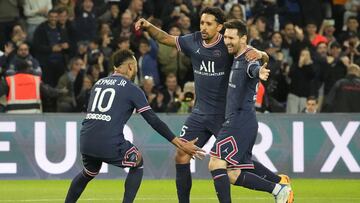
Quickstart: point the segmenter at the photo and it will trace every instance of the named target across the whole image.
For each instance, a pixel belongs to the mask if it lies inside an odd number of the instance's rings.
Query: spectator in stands
[[[153,77],[155,85],[155,86],[159,86],[160,84],[160,77],[158,67],[157,59],[158,47],[157,43],[153,40],[147,32],[143,32],[145,38],[141,39],[139,45],[139,51],[140,55],[138,59],[138,77],[139,83],[141,83],[143,78],[145,75]]]
[[[9,42],[13,43],[16,47],[17,46],[22,43],[25,42],[27,42],[27,34],[23,28],[21,24],[15,24],[12,30],[11,37],[11,41]]]
[[[6,42],[10,40],[10,35],[11,31],[14,26],[14,25],[18,20],[20,16],[20,10],[19,10],[23,4],[23,0],[1,0],[0,3],[0,47],[3,48]]]
[[[71,21],[73,21],[75,17],[74,9],[74,5],[72,0],[56,0],[56,2],[54,6],[55,9],[64,9],[66,10],[68,15],[68,19]]]
[[[127,37],[119,37],[117,41],[117,50],[123,50],[130,49],[130,39]]]
[[[47,20],[47,17],[48,11],[52,9],[52,1],[50,0],[35,0],[37,1],[31,0],[24,0],[24,4],[23,6],[24,10],[24,14],[26,18],[27,32],[28,36],[28,40],[31,41],[33,40],[33,35],[36,29],[39,25]]]
[[[160,70],[163,76],[165,76],[171,73],[175,74],[177,77],[179,81],[179,85],[181,86],[185,84],[187,78],[186,77],[189,69],[190,71],[191,69],[191,63],[190,59],[181,52],[178,51],[176,47],[172,47],[161,44],[159,44],[158,61],[161,66]],[[174,25],[170,27],[169,34],[175,36],[180,36],[181,32],[179,28],[175,25]]]
[[[165,1],[164,4],[165,2],[164,8],[165,8],[162,12],[161,19],[163,23],[163,28],[167,31],[169,27],[172,23],[177,21],[177,19],[179,19],[182,13],[190,17],[194,15],[192,6],[191,1],[187,0],[171,0],[169,1]]]
[[[317,113],[318,106],[318,102],[317,98],[313,96],[309,96],[306,101],[306,107],[301,111],[302,113],[313,114]]]
[[[333,42],[337,41],[337,40],[334,35],[335,31],[335,20],[331,19],[324,19],[321,26],[320,31],[319,29],[319,34],[325,36],[327,40],[328,45],[329,44]]]
[[[83,0],[81,7],[79,11],[76,15],[74,22],[77,35],[76,40],[77,38],[77,41],[83,40],[81,41],[90,41],[95,39],[96,37],[97,24],[96,17],[93,7],[94,7],[94,4],[92,0]]]
[[[250,25],[249,30],[249,40],[248,40],[250,45],[258,49],[265,49],[266,47],[266,42],[260,34],[259,30],[258,30],[256,25]]]
[[[63,32],[65,36],[67,36],[69,42],[71,54],[74,54],[76,51],[76,32],[74,27],[72,23],[72,21],[70,21],[70,17],[68,11],[69,10],[62,7],[61,7],[57,9],[58,13],[58,23],[60,27],[61,31],[62,34]]]
[[[143,82],[141,87],[144,92],[147,99],[149,103],[152,103],[153,99],[156,97],[156,93],[154,81],[152,76],[144,76]]]
[[[129,5],[128,9],[126,11],[130,13],[131,14],[131,18],[133,22],[137,21],[140,16],[144,17],[145,18],[150,17],[148,16],[144,16],[143,13],[143,0],[132,0]]]
[[[182,94],[183,94],[180,107],[178,111],[178,113],[191,113],[192,110],[194,106],[195,102],[195,89],[194,82],[186,82],[184,85],[184,89]]]
[[[58,12],[54,10],[50,10],[48,14],[48,20],[39,25],[35,31],[34,35],[33,46],[35,56],[39,61],[42,68],[44,82],[54,87],[55,87],[59,78],[64,72],[66,68],[66,63],[65,59],[70,47],[68,37],[58,25]]]
[[[176,76],[174,74],[170,73],[171,74],[167,75],[165,84],[165,88],[158,92],[155,99],[153,99],[151,106],[154,110],[156,112],[177,112],[180,106],[180,102],[182,99],[181,89],[178,85]]]
[[[35,75],[41,76],[42,75],[42,71],[39,63],[29,52],[29,45],[26,43],[21,43],[18,47],[17,51],[15,56],[10,60],[7,72],[8,75],[11,75],[18,71],[16,69],[16,64],[18,64],[20,60],[24,60],[30,65],[30,69],[29,70]]]
[[[350,63],[348,58],[342,55],[341,46],[339,43],[335,42],[330,45],[329,55],[327,58],[327,63],[330,65],[322,67],[328,69],[321,71],[323,72],[324,84],[324,95],[326,96],[337,80],[341,79],[342,78],[346,75],[347,68],[346,68]]]
[[[8,68],[10,60],[14,56],[15,52],[15,48],[13,43],[9,43],[9,41],[4,47],[4,52],[1,53],[0,60],[0,77],[4,75],[5,75],[5,73]]]
[[[116,31],[117,34],[114,36],[118,38],[121,37],[125,37],[130,38],[134,31],[132,26],[133,22],[130,12],[124,12],[121,16],[121,21],[119,30]]]
[[[324,105],[324,112],[349,112],[353,113],[356,112],[360,112],[360,107],[359,103],[360,99],[360,69],[359,65],[354,64],[350,64],[347,68],[348,73],[345,78],[338,80],[329,93],[329,94]]]
[[[57,97],[67,92],[67,89],[55,89],[41,82],[40,76],[32,74],[31,65],[25,60],[18,60],[16,64],[15,64],[17,72],[13,75],[9,75],[5,77],[5,81],[2,82],[0,89],[0,97],[3,95],[7,95],[7,100],[6,113],[41,113],[41,96],[50,97]]]
[[[260,16],[256,18],[255,23],[256,28],[258,31],[261,38],[266,41],[269,37],[271,34],[271,32],[268,25],[267,19],[263,16]]]
[[[322,42],[326,42],[327,43],[328,41],[324,36],[317,33],[317,26],[315,22],[314,22],[311,21],[306,24],[306,32],[307,38],[311,43],[314,47],[316,47],[318,43]]]
[[[349,37],[344,43],[345,49],[346,47],[345,53],[350,59],[351,63],[355,63],[360,64],[360,43],[359,36],[360,38],[360,33],[350,32],[348,36]]]
[[[349,17],[357,17],[358,13],[360,10],[360,1],[356,0],[348,0],[345,5],[346,12],[345,10],[343,19],[346,21]]]
[[[82,80],[84,76],[83,70],[85,69],[84,64],[81,58],[74,58],[70,60],[69,66],[70,71],[69,71],[65,73],[61,76],[57,85],[57,88],[60,89],[66,88],[68,90],[67,94],[57,99],[57,112],[73,112],[75,111],[77,106],[76,102],[76,98],[80,92],[76,92],[76,88],[81,90],[82,88]],[[80,80],[81,80],[81,82],[79,86],[75,86],[75,84]]]
[[[306,103],[306,98],[310,95],[314,77],[315,76],[314,69],[314,64],[311,58],[310,51],[307,49],[303,49],[300,53],[299,61],[293,64],[288,75],[290,79],[290,84],[288,97],[287,102],[287,106],[286,113],[299,113],[305,107]]]
[[[190,17],[186,16],[188,15],[182,14],[181,13],[179,20],[179,27],[183,36],[184,35],[194,32],[191,29],[191,21]]]
[[[233,19],[237,19],[241,20],[245,22],[246,20],[245,10],[242,5],[238,4],[233,4],[230,9],[228,14],[227,17],[228,20]]]
[[[93,82],[89,76],[85,75],[83,79],[83,81],[82,88],[80,92],[76,98],[77,110],[75,111],[82,112],[86,112],[87,110],[88,105],[91,91],[92,85],[93,87]]]
[[[296,42],[296,37],[295,28],[294,24],[292,22],[288,22],[284,24],[284,27],[282,31],[281,32],[283,36],[283,47],[289,49],[291,45],[295,40]]]
[[[109,24],[112,31],[113,32],[119,29],[120,23],[120,13],[119,6],[115,3],[111,3],[110,5],[110,9],[106,11],[103,15],[99,17],[100,22],[101,21]]]
[[[348,39],[351,32],[352,33],[357,33],[357,35],[360,31],[359,30],[360,28],[359,23],[357,18],[353,16],[351,16],[346,20],[346,24],[345,29],[339,36],[339,42],[342,43]]]

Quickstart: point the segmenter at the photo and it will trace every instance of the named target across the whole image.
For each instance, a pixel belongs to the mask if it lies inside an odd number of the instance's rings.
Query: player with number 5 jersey
[[[206,7],[201,11],[200,31],[179,37],[170,35],[159,29],[144,19],[137,21],[135,25],[135,29],[145,28],[153,38],[163,44],[175,47],[191,58],[192,65],[194,76],[196,101],[192,112],[185,122],[182,128],[181,136],[184,141],[188,141],[198,137],[199,139],[196,145],[202,148],[213,134],[216,136],[224,121],[226,98],[226,93],[229,75],[234,56],[227,54],[227,49],[224,43],[223,35],[221,33],[225,19],[225,14],[220,8],[214,7]],[[190,156],[178,149],[175,156],[176,168],[176,183],[179,203],[186,203],[190,202],[190,192],[192,184],[190,168]],[[259,59],[263,57],[267,57],[266,53],[253,50],[249,52],[250,59]]]
[[[128,50],[117,51],[113,56],[114,62],[114,74],[108,77],[99,80],[92,88],[86,118],[84,119],[82,128],[80,132],[80,150],[82,155],[84,167],[82,171],[74,178],[69,189],[65,202],[68,203],[76,202],[85,188],[88,182],[94,178],[99,172],[103,162],[123,168],[127,167],[131,168],[125,182],[125,189],[123,201],[127,203],[133,202],[141,182],[143,174],[142,166],[143,162],[141,154],[135,145],[124,139],[123,130],[124,126],[135,110],[142,115],[149,124],[162,136],[177,147],[185,152],[190,156],[203,157],[203,150],[194,145],[197,139],[184,143],[171,132],[167,125],[160,120],[152,110],[142,90],[132,82],[137,74],[137,62],[132,52]]]

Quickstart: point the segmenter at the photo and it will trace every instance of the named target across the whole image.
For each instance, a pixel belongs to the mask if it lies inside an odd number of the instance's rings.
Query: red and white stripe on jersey
[[[151,107],[150,106],[146,106],[144,107],[143,107],[137,110],[138,113],[142,113],[143,112],[151,109]]]
[[[181,51],[181,48],[179,42],[179,36],[176,36],[175,39],[176,44],[175,42],[176,46],[176,47],[179,52]]]
[[[209,48],[214,46],[218,44],[221,40],[222,36],[222,34],[219,34],[218,37],[215,42],[208,44],[206,44],[204,40],[202,40],[202,44],[205,48]]]

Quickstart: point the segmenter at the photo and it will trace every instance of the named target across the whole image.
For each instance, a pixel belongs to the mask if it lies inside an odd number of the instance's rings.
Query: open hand
[[[259,71],[259,78],[262,80],[266,81],[268,79],[270,72],[270,70],[265,67],[267,67],[267,63],[264,63],[263,66],[262,65]]]
[[[177,136],[172,142],[174,144],[180,149],[192,157],[195,157],[199,159],[203,159],[205,156],[205,151],[194,144],[197,142],[198,138],[195,139],[188,142],[181,141]]]

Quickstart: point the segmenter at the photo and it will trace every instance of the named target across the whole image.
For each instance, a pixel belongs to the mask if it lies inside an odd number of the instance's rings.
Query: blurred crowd
[[[270,57],[269,67],[272,71],[269,80],[260,84],[256,107],[259,112],[315,113],[320,112],[360,112],[360,30],[359,25],[360,15],[360,0],[174,0],[0,0],[0,97],[0,112],[15,110],[20,113],[21,96],[27,95],[40,105],[36,112],[81,112],[86,110],[91,87],[98,80],[111,74],[113,69],[111,54],[118,50],[130,49],[136,53],[139,71],[135,82],[142,87],[154,111],[159,112],[187,113],[191,111],[196,96],[194,90],[193,76],[190,59],[175,48],[159,44],[146,31],[134,29],[134,23],[141,17],[148,19],[151,23],[172,35],[185,35],[199,30],[200,12],[204,7],[213,6],[221,7],[229,19],[241,19],[247,23],[249,44],[257,49],[266,51]],[[21,92],[21,84],[15,81],[25,81],[23,73],[32,74],[34,78],[40,80],[35,84],[39,87],[37,93]],[[19,90],[17,94],[11,93]]]

